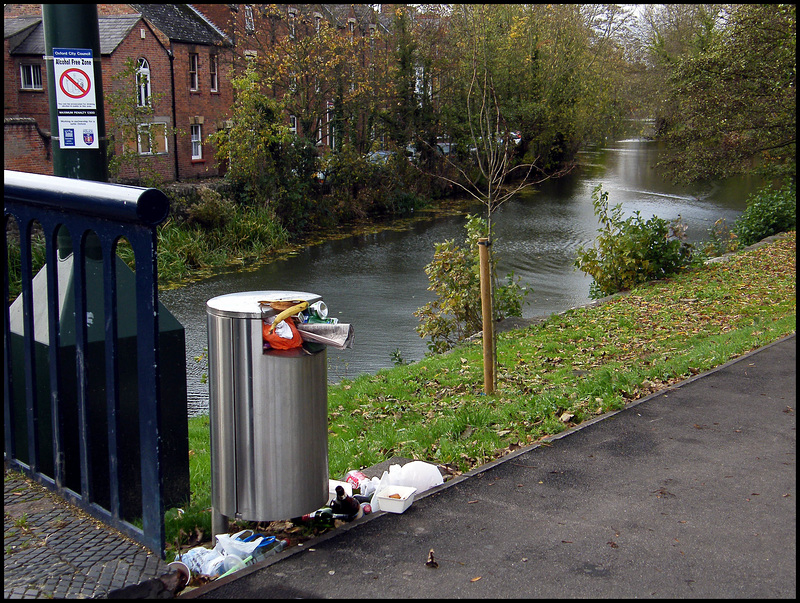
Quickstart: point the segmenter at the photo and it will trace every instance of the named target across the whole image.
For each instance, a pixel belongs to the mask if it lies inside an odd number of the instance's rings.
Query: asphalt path
[[[355,598],[359,599],[420,598],[796,598],[796,338],[791,336],[548,440],[543,444],[523,449],[426,492],[403,514],[375,513],[300,547],[293,547],[268,561],[184,594],[180,598]],[[428,566],[431,550],[438,567]]]

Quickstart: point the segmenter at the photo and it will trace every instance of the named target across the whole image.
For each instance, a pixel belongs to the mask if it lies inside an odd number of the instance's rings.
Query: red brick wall
[[[37,129],[35,122],[31,119],[19,118],[6,118],[4,122],[4,169],[47,175],[53,175],[52,159],[50,151],[50,142],[49,138],[42,136]]]
[[[50,130],[49,105],[47,95],[46,67],[41,56],[10,57],[8,41],[4,42],[4,117],[33,117],[43,130]],[[37,64],[41,66],[42,90],[22,90],[20,64]]]
[[[174,59],[176,120],[178,129],[177,146],[180,180],[207,177],[220,176],[219,166],[214,156],[214,148],[207,140],[209,135],[223,128],[223,122],[229,117],[233,101],[233,93],[227,68],[229,51],[214,47],[176,43],[173,47]],[[202,160],[192,160],[191,129],[192,122],[201,123],[203,145],[202,152]],[[198,82],[198,91],[190,90],[189,66],[191,53],[199,54]],[[216,93],[210,90],[210,54],[218,54],[218,84]]]
[[[115,50],[111,56],[104,56],[102,60],[104,103],[106,110],[106,130],[109,137],[114,131],[113,119],[109,113],[111,93],[122,91],[123,87],[128,87],[128,90],[135,89],[135,81],[118,80],[113,76],[122,72],[128,59],[136,61],[140,58],[146,59],[150,67],[151,83],[151,91],[154,113],[151,121],[167,124],[167,129],[173,129],[174,125],[172,115],[172,94],[170,80],[170,60],[166,49],[158,40],[148,24],[141,20],[132,29],[130,34]],[[147,157],[146,161],[153,166],[161,178],[171,181],[175,179],[174,140],[170,134],[167,144],[168,154]],[[136,171],[133,166],[124,166],[120,176],[122,180],[136,177]],[[115,149],[118,153],[122,151],[122,144],[117,142]],[[144,38],[141,37],[141,29],[145,30]]]
[[[41,17],[41,4],[4,4],[4,17],[32,16]]]

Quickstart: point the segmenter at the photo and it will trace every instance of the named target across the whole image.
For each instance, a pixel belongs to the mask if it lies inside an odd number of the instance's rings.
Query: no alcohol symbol
[[[69,97],[73,99],[80,99],[85,97],[89,92],[91,88],[91,80],[85,72],[76,68],[72,68],[64,71],[59,80],[59,85],[62,92]]]

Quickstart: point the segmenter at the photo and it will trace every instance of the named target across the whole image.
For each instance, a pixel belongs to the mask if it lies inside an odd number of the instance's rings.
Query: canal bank
[[[204,354],[207,344],[205,303],[216,296],[243,291],[280,290],[306,291],[323,296],[334,317],[354,325],[356,338],[354,348],[328,354],[328,372],[331,384],[392,367],[398,359],[412,363],[425,357],[428,342],[415,332],[419,322],[413,313],[432,299],[425,268],[433,259],[435,245],[452,239],[461,244],[466,236],[464,213],[457,213],[401,224],[400,228],[363,232],[299,249],[293,254],[263,265],[217,275],[174,290],[160,292],[159,298],[186,328],[187,384],[190,416],[207,413]],[[593,246],[599,224],[592,207],[592,190],[599,184],[609,193],[609,204],[621,204],[626,217],[639,210],[645,219],[655,214],[666,220],[683,219],[691,241],[708,240],[708,230],[721,218],[730,226],[745,209],[748,195],[759,187],[756,179],[736,179],[685,186],[672,184],[654,167],[662,151],[656,142],[631,139],[581,151],[579,168],[563,178],[546,182],[506,202],[493,215],[499,278],[511,273],[529,290],[522,318],[550,316],[591,302],[591,278],[573,267],[578,249]],[[473,213],[481,213],[482,205],[476,202]]]
[[[357,584],[373,598],[666,597],[739,597],[796,598],[796,498],[796,335],[791,335],[670,388],[469,472],[425,493],[402,515],[378,513],[282,553],[272,559],[205,586],[179,593],[180,598],[340,598]],[[6,477],[5,504],[4,598],[108,598],[109,592],[165,576],[161,559],[127,544],[119,534],[100,525],[84,524],[79,512]],[[437,567],[427,565],[432,551]]]

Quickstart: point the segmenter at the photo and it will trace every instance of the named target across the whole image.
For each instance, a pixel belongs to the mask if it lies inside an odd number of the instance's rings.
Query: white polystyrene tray
[[[413,502],[417,489],[413,487],[401,486],[389,486],[379,491],[377,496],[379,505],[381,511],[386,511],[394,513],[403,513]],[[391,494],[399,494],[401,498],[390,498]]]

